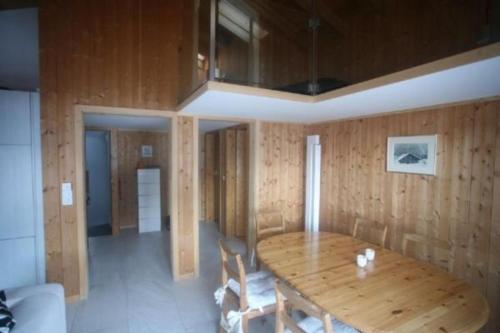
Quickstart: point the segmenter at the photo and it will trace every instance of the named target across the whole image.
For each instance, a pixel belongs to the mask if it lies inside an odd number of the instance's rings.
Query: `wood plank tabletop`
[[[365,333],[380,332],[437,332],[441,333],[464,332],[476,332],[488,321],[489,307],[484,297],[466,282],[449,274],[430,264],[418,261],[395,252],[344,235],[332,233],[311,233],[299,232],[274,236],[259,242],[257,246],[257,255],[261,263],[267,267],[279,278],[287,282],[304,296],[337,318]],[[363,253],[366,248],[376,249],[376,258],[364,268],[358,268],[355,262],[357,254]]]

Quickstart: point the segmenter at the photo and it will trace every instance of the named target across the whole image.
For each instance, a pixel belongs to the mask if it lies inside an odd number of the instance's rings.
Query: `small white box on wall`
[[[73,205],[73,197],[72,184],[68,182],[69,183],[62,183],[61,186],[61,197],[62,205],[65,206],[69,206]]]
[[[141,156],[144,158],[148,158],[153,157],[153,146],[151,145],[142,145],[141,150]]]

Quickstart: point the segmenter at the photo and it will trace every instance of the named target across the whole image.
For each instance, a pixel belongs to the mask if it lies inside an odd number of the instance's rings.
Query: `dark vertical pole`
[[[318,31],[320,23],[318,14],[317,9],[317,0],[311,0],[311,10],[309,22],[309,27],[311,39],[310,46],[310,61],[309,65],[310,69],[310,81],[308,89],[311,95],[316,95],[318,91]]]
[[[214,82],[215,78],[216,66],[216,38],[217,16],[217,0],[210,0],[210,35],[209,58],[209,80]]]
[[[253,18],[250,18],[249,27],[249,37],[248,52],[249,58],[247,71],[248,73],[248,82],[247,84],[252,86],[255,85],[254,70],[255,61],[254,46],[254,22]]]

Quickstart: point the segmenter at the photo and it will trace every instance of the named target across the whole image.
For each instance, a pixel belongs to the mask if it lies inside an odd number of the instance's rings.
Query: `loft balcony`
[[[315,122],[424,107],[429,105],[446,104],[500,95],[500,84],[493,73],[498,73],[500,24],[498,9],[492,7],[489,0],[450,2],[438,1],[430,9],[420,1],[393,2],[389,1],[265,0],[198,0],[186,8],[185,15],[190,18],[184,29],[181,70],[180,110],[187,113],[239,117],[248,117],[278,121]],[[449,85],[458,79],[461,85]]]

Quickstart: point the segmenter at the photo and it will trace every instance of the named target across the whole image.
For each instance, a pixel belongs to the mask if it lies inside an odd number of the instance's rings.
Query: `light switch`
[[[69,206],[73,205],[73,199],[72,184],[70,183],[62,183],[61,188],[61,195],[62,205],[65,206]]]

